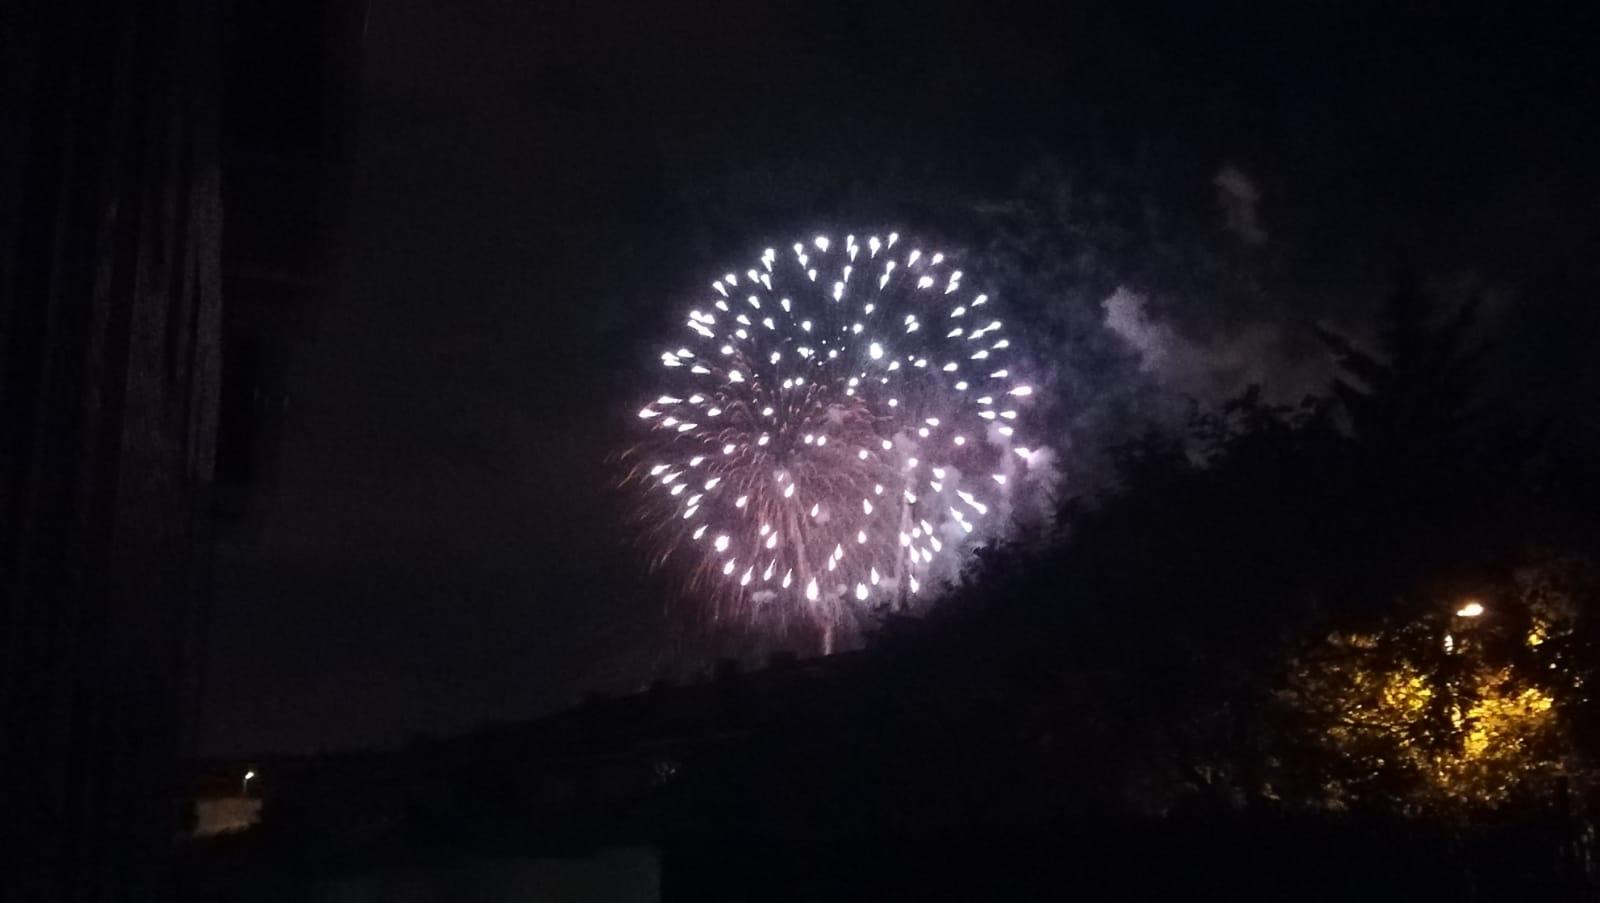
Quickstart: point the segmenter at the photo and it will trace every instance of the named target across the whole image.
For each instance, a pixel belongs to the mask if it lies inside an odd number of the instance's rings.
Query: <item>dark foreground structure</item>
[[[195,841],[190,848],[191,899],[209,901],[403,899],[414,900],[1013,900],[1084,899],[1411,900],[1584,899],[1569,826],[1558,818],[1465,828],[1435,822],[1279,817],[1245,812],[1135,815],[1121,802],[1122,790],[1084,771],[1070,744],[992,731],[993,705],[889,668],[880,657],[860,654],[776,666],[746,675],[729,666],[699,683],[593,702],[544,720],[416,744],[401,752],[207,764],[214,788],[235,788],[245,768],[257,770],[262,822],[244,831]]]
[[[265,480],[285,347],[318,292],[337,194],[343,118],[324,114],[344,100],[353,68],[360,4],[155,1],[146,3],[22,3],[0,30],[0,627],[0,900],[169,900],[186,760],[195,738],[211,555],[216,529],[247,521]]]
[[[221,378],[221,194],[218,139],[219,33],[209,6],[157,1],[107,10],[34,8],[8,20],[1,55],[6,89],[0,104],[0,592],[0,818],[7,867],[0,869],[0,898],[23,901],[141,899],[156,893],[176,819],[185,703],[191,696],[202,571],[199,565],[211,479]]]

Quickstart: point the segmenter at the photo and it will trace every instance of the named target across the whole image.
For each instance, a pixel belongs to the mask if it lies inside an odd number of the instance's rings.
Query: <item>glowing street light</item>
[[[247,770],[243,776],[241,784],[241,795],[248,796],[248,785],[251,780],[256,777],[256,773],[252,770]]]
[[[1467,618],[1475,618],[1481,616],[1485,610],[1483,605],[1476,601],[1469,601],[1461,608],[1456,611],[1456,616]]]

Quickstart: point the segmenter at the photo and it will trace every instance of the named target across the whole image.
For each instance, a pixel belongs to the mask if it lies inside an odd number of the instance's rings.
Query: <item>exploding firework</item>
[[[754,613],[768,605],[802,613],[822,627],[825,647],[864,610],[885,605],[904,609],[935,580],[954,576],[973,545],[1004,530],[1010,491],[1024,478],[1036,454],[1018,433],[1034,388],[1017,374],[1014,345],[988,296],[963,289],[963,272],[941,253],[922,250],[891,232],[885,237],[816,237],[782,252],[768,248],[745,273],[730,272],[710,283],[705,299],[687,313],[685,343],[661,354],[663,391],[636,413],[647,435],[634,450],[632,478],[643,488],[645,518],[658,564],[681,551],[689,551],[691,588],[723,609]]]

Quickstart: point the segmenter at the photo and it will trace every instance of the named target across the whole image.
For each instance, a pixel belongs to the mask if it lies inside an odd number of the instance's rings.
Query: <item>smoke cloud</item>
[[[1295,401],[1325,378],[1326,366],[1314,358],[1289,355],[1280,327],[1261,321],[1247,323],[1234,331],[1207,338],[1192,338],[1182,333],[1174,322],[1160,318],[1147,297],[1120,287],[1102,302],[1103,326],[1123,341],[1137,356],[1140,369],[1155,378],[1161,386],[1204,403],[1213,403],[1238,395],[1252,386],[1259,386],[1267,399],[1282,402]]]
[[[1227,227],[1247,244],[1256,245],[1266,242],[1268,235],[1260,223],[1258,210],[1260,194],[1253,180],[1240,169],[1229,166],[1220,170],[1212,182],[1218,190],[1218,200],[1223,210]]]

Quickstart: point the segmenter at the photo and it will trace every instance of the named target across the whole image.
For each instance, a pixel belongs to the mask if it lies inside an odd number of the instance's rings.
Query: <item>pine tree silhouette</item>
[[[1402,268],[1382,310],[1377,349],[1363,348],[1349,338],[1326,328],[1316,330],[1339,368],[1331,391],[1346,415],[1350,438],[1334,479],[1342,480],[1345,496],[1326,516],[1340,520],[1351,584],[1345,587],[1346,603],[1387,609],[1399,599],[1416,606],[1441,605],[1437,597],[1493,575],[1498,560],[1513,552],[1508,517],[1517,489],[1518,447],[1510,419],[1486,400],[1484,369],[1486,348],[1472,339],[1479,305],[1473,300],[1446,311],[1409,270]]]
[[[1344,335],[1319,326],[1316,333],[1332,353],[1339,372],[1332,389],[1349,416],[1351,429],[1360,447],[1385,466],[1406,472],[1452,470],[1467,463],[1482,449],[1485,412],[1482,397],[1484,348],[1469,345],[1479,306],[1474,299],[1441,317],[1438,303],[1425,292],[1409,270],[1402,270],[1383,308],[1378,349],[1366,350]]]

